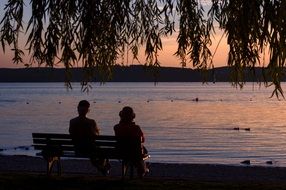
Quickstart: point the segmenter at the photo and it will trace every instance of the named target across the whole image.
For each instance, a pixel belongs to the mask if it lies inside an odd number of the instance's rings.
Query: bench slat
[[[71,139],[62,139],[64,140],[56,139],[57,140],[53,139],[48,139],[44,138],[43,140],[43,138],[39,139],[34,138],[33,141],[34,144],[51,144],[49,143],[56,144],[68,145],[72,145],[74,144]]]
[[[49,133],[32,133],[32,137],[35,138],[54,138],[67,139],[71,139],[71,136],[69,134],[65,134]]]
[[[32,137],[35,138],[41,138],[58,139],[72,139],[71,135],[69,134],[65,134],[49,133],[32,133]],[[117,138],[115,136],[105,135],[100,135],[96,137],[97,140],[101,140],[108,141],[112,140],[116,141]]]
[[[33,139],[34,146],[35,145],[48,145],[46,144],[53,145],[68,145],[73,146],[74,144],[75,143],[71,140],[62,140],[56,139],[58,140],[42,139]],[[106,146],[115,147],[119,144],[115,141],[99,141],[95,140],[95,146]]]
[[[113,141],[117,141],[117,137],[108,135],[98,135],[100,136],[96,136],[96,140]]]
[[[63,151],[75,151],[75,147],[73,146],[59,146],[59,148]],[[34,149],[37,150],[43,150],[47,148],[47,145],[33,145]]]

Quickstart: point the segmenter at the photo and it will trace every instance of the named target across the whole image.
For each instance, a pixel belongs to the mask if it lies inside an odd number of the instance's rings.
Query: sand
[[[150,168],[150,173],[145,177],[160,178],[191,179],[193,180],[208,181],[238,181],[273,182],[286,182],[286,168],[282,167],[275,167],[271,166],[267,167],[257,166],[239,166],[204,164],[177,164],[151,163]],[[6,156],[0,155],[0,172],[21,172],[42,173],[46,173],[46,162],[41,157],[21,156]],[[62,162],[62,175],[89,175],[102,176],[91,164],[89,160],[79,159],[64,159]],[[119,161],[111,161],[112,167],[110,175],[113,176],[120,176],[121,164]]]

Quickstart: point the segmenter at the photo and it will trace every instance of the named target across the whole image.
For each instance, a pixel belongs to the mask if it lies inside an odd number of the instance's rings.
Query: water
[[[113,127],[119,120],[118,112],[126,105],[132,106],[136,113],[136,123],[140,125],[146,136],[146,145],[151,155],[151,162],[188,163],[237,164],[244,160],[250,160],[255,165],[266,165],[266,161],[273,161],[274,166],[286,166],[286,101],[279,101],[275,98],[269,98],[273,89],[261,87],[249,83],[241,90],[233,88],[229,83],[220,83],[204,85],[200,83],[160,83],[156,86],[152,83],[108,83],[102,86],[95,84],[89,94],[80,92],[80,84],[73,84],[74,89],[70,91],[66,90],[63,83],[0,83],[0,148],[4,149],[1,154],[21,154],[32,155],[36,153],[31,149],[25,151],[25,147],[32,144],[31,132],[44,132],[67,133],[69,125],[69,120],[77,115],[76,110],[77,103],[82,99],[88,99],[91,104],[91,110],[88,116],[95,119],[101,130],[101,134],[113,135]],[[244,129],[250,127],[250,132]],[[192,101],[198,97],[199,101]],[[232,130],[239,127],[241,130]]]

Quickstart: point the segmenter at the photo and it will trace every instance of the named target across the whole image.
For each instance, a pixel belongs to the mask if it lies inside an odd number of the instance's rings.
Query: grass
[[[123,181],[119,178],[111,177],[85,176],[86,175],[67,176],[57,177],[59,176],[48,177],[42,174],[22,173],[0,173],[0,189],[3,190],[94,190],[92,189],[101,190],[145,190],[230,190],[228,189],[243,190],[249,189],[254,190],[271,190],[286,189],[286,182],[277,183],[263,182],[219,182],[186,180],[158,178],[151,178],[128,180]]]

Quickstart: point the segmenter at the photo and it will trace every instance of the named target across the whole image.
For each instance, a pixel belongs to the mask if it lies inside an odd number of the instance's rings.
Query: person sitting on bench
[[[135,114],[132,108],[128,106],[127,106],[122,109],[119,114],[120,118],[120,122],[114,126],[114,128],[115,136],[124,138],[128,138],[132,139],[139,138],[141,139],[141,152],[139,156],[139,159],[136,159],[134,164],[137,169],[138,176],[143,177],[149,170],[146,166],[144,159],[147,155],[147,150],[143,145],[143,144],[145,140],[144,135],[140,127],[133,121],[135,117]],[[132,142],[128,145],[131,146]]]
[[[99,129],[96,124],[95,120],[87,118],[86,116],[89,111],[90,104],[87,100],[83,100],[78,103],[77,111],[78,109],[78,117],[74,118],[70,120],[69,132],[75,144],[75,151],[77,155],[89,156],[92,164],[104,175],[110,174],[109,173],[110,165],[108,160],[106,159],[101,159],[95,158],[96,148],[97,148],[94,144],[94,140],[99,133]]]

